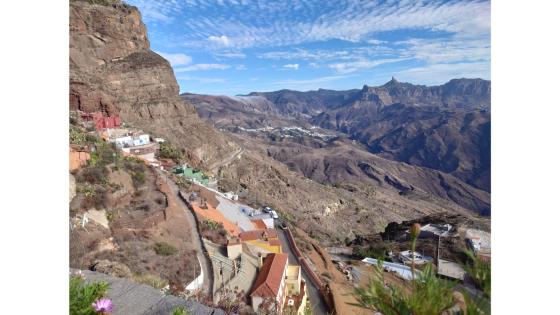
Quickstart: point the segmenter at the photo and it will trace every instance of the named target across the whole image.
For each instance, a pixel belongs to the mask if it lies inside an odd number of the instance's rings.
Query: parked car
[[[265,207],[263,208],[263,212],[268,213],[274,210],[271,209],[273,208],[271,208],[267,206],[268,207]]]
[[[286,230],[288,227],[285,222],[283,222],[279,225],[281,229]]]
[[[277,215],[276,211],[272,210],[270,212],[272,218],[277,219],[279,218],[278,213]]]

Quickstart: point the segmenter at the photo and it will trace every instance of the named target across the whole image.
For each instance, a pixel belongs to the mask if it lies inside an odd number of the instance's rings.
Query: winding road
[[[164,171],[156,169],[160,176],[170,188],[172,192],[170,198],[174,198],[175,203],[181,206],[185,212],[186,217],[190,232],[197,255],[198,260],[200,263],[203,273],[203,291],[210,296],[212,295],[213,279],[212,267],[207,257],[204,253],[205,251],[196,227],[197,225],[195,217],[184,201],[179,196],[179,189],[175,183],[167,177]]]

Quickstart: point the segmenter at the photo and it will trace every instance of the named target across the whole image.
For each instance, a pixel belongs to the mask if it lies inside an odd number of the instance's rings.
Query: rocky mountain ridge
[[[80,1],[71,1],[70,6],[70,108],[88,112],[101,111],[108,115],[119,114],[123,121],[157,135],[164,135],[170,140],[187,148],[192,154],[193,161],[213,162],[239,148],[199,118],[193,106],[179,99],[179,87],[169,62],[151,50],[145,26],[141,19],[141,15],[137,8],[124,4],[101,5]],[[212,142],[204,141],[212,137]]]

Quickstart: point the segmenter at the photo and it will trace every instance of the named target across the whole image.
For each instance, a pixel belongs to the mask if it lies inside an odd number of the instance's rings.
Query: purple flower
[[[96,312],[108,313],[112,312],[113,306],[112,302],[110,299],[102,298],[104,299],[100,299],[93,303],[92,302],[92,307],[94,308]]]

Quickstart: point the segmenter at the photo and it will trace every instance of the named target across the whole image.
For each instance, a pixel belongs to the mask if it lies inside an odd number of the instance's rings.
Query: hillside
[[[107,114],[119,114],[126,123],[145,130],[156,135],[161,135],[187,149],[191,154],[192,160],[210,164],[238,148],[235,145],[200,119],[192,106],[179,98],[179,87],[169,62],[151,50],[144,23],[137,8],[124,4],[96,5],[83,1],[71,1],[70,6],[70,108],[88,112],[101,111]]]
[[[476,213],[485,209],[489,197],[469,187],[459,189],[460,182],[453,178],[443,182],[444,188],[449,182],[454,195],[468,194],[474,196],[456,204],[442,188],[429,188],[428,184],[420,184],[404,176],[400,178],[399,164],[394,164],[396,171],[388,172],[399,181],[417,187],[418,192],[425,191],[425,196],[403,193],[394,180],[385,181],[381,186],[371,185],[372,181],[365,181],[360,190],[354,191],[337,183],[331,175],[328,180],[310,180],[310,173],[290,166],[288,161],[282,161],[279,154],[262,149],[269,144],[251,141],[242,134],[218,131],[210,123],[221,129],[234,126],[258,127],[282,121],[283,126],[292,126],[294,121],[305,126],[311,126],[310,122],[301,120],[329,107],[334,109],[341,100],[350,101],[354,98],[340,92],[321,90],[327,102],[320,98],[312,97],[301,102],[302,106],[292,106],[288,100],[284,110],[266,96],[241,97],[237,99],[206,97],[206,103],[215,104],[198,113],[209,122],[200,119],[193,105],[199,96],[185,95],[183,100],[178,95],[178,86],[169,62],[150,50],[145,27],[136,8],[121,4],[106,6],[96,5],[74,0],[70,5],[70,108],[90,112],[99,110],[107,114],[119,114],[125,123],[142,129],[154,135],[163,137],[183,150],[189,163],[197,165],[217,175],[221,189],[238,193],[244,201],[254,206],[270,205],[278,209],[283,216],[317,239],[324,245],[340,243],[372,230],[380,231],[390,222],[416,218],[427,214],[443,212]],[[305,111],[305,102],[312,102],[316,109]],[[325,150],[323,154],[331,154],[336,151]],[[329,132],[339,135],[344,135],[334,130]],[[338,163],[340,168],[345,168],[344,163]],[[294,128],[289,133],[299,133]],[[479,208],[468,210],[466,206]],[[292,93],[297,98],[301,93]],[[287,110],[295,114],[286,115]]]

